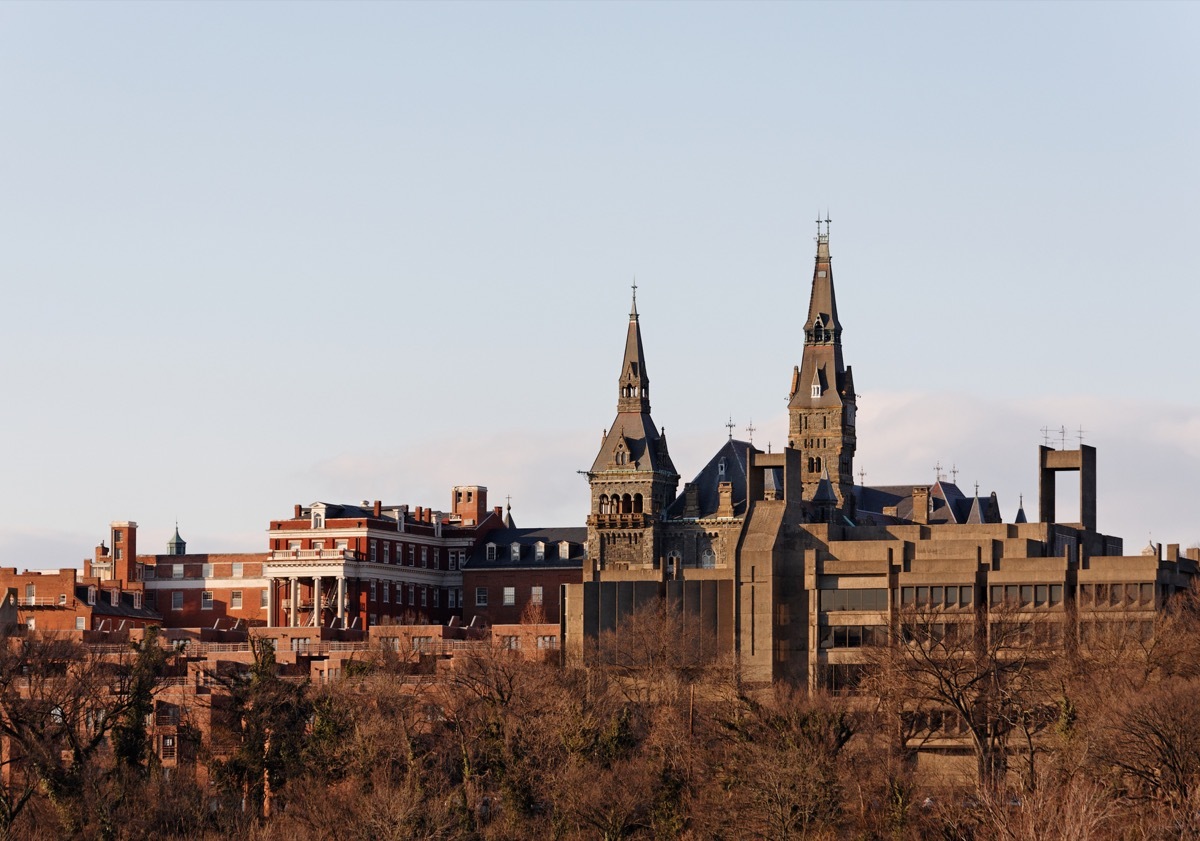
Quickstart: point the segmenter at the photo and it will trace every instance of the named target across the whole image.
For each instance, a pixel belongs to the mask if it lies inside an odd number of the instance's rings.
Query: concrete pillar
[[[297,577],[293,576],[289,579],[290,583],[290,606],[288,623],[288,627],[295,627],[297,622],[297,606],[299,589]]]
[[[337,604],[336,609],[340,627],[345,629],[345,611],[346,589],[346,581],[344,575],[338,577],[337,582]]]

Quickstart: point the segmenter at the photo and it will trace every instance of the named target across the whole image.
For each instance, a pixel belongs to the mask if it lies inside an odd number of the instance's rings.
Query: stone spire
[[[633,296],[624,355],[619,382],[618,413],[650,413],[649,392],[649,379],[647,374],[639,320],[636,304],[636,281],[633,286]]]
[[[842,354],[842,326],[838,315],[829,248],[829,218],[817,222],[817,248],[808,309],[803,327],[804,344],[801,364],[794,369],[789,399],[789,446],[802,451],[805,498],[812,499],[820,482],[822,472],[826,471],[840,504],[846,505],[847,497],[853,494],[853,456],[856,448],[855,425],[856,398],[851,368],[844,366]]]

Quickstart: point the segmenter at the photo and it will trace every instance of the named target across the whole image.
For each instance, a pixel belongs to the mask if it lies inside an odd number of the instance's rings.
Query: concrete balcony
[[[323,560],[352,561],[356,560],[355,555],[352,551],[340,549],[288,549],[284,550],[272,550],[269,561],[318,561]]]

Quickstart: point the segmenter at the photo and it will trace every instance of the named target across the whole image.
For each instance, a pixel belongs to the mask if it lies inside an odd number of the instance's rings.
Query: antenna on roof
[[[1040,431],[1042,432],[1045,446],[1049,447],[1050,443],[1049,438],[1050,429],[1046,426],[1043,426]]]
[[[1083,444],[1085,430],[1080,426],[1077,431],[1077,436],[1079,444],[1081,448]]]

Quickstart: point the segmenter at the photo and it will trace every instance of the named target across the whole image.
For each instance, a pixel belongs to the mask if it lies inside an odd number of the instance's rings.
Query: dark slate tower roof
[[[182,555],[186,554],[186,543],[179,534],[178,526],[176,525],[175,531],[173,536],[168,543],[168,555]]]
[[[635,285],[619,382],[617,416],[606,434],[590,472],[598,473],[615,467],[640,472],[659,472],[675,475],[676,471],[668,453],[665,436],[657,429],[650,414],[649,383],[636,304],[636,289]]]

